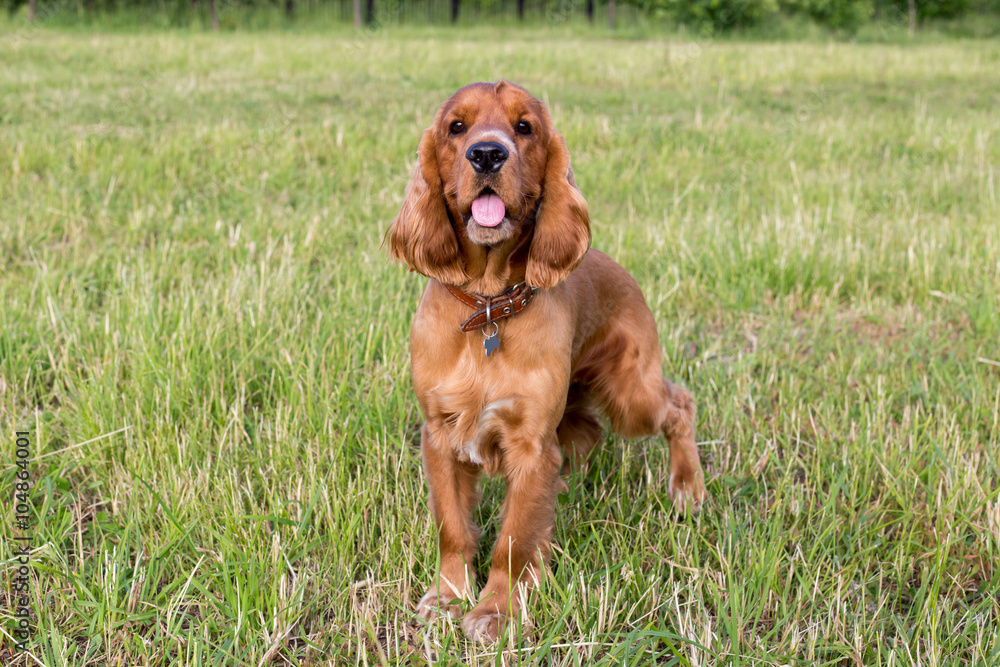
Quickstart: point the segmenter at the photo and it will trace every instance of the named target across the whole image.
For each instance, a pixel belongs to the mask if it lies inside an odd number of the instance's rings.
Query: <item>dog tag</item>
[[[495,334],[494,335],[486,337],[483,342],[487,357],[490,357],[493,352],[499,347],[499,336]]]

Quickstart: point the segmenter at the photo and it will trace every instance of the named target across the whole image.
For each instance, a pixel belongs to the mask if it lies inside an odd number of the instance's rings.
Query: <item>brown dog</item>
[[[401,210],[387,233],[390,254],[429,278],[410,331],[412,380],[424,417],[421,445],[433,517],[439,531],[440,577],[418,604],[419,615],[431,619],[439,613],[461,614],[455,598],[472,598],[473,562],[480,532],[472,520],[480,472],[503,475],[508,483],[502,522],[486,586],[462,625],[469,637],[495,640],[509,616],[524,612],[525,588],[538,583],[549,554],[561,472],[582,463],[602,436],[595,408],[601,408],[616,432],[628,437],[663,433],[670,442],[670,496],[681,509],[698,510],[706,495],[694,436],[695,405],[689,392],[662,377],[656,323],[635,280],[609,257],[590,247],[588,206],[575,184],[566,147],[543,104],[516,85],[503,82],[469,84],[444,103],[420,142],[417,164]]]

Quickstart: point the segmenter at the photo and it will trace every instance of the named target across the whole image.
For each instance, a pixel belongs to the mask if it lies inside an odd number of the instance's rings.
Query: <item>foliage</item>
[[[804,13],[820,24],[835,29],[842,29],[853,31],[863,24],[871,20],[874,8],[873,0],[780,0],[782,11],[789,14]]]
[[[800,17],[832,31],[851,33],[874,22],[907,25],[907,0],[618,0],[616,14],[618,27],[643,23],[657,29],[682,27],[704,36],[771,26],[796,25]],[[137,25],[207,25],[209,0],[38,0],[38,21],[65,24],[103,20],[106,25],[125,26],[130,21]],[[341,24],[352,22],[353,0],[214,0],[222,28]],[[446,24],[451,17],[451,0],[361,0],[361,7],[367,30],[394,25]],[[919,21],[946,21],[983,16],[1000,17],[1000,0],[915,0]],[[585,21],[586,0],[526,0],[524,25],[544,25],[552,27]],[[517,0],[460,0],[459,23],[489,25],[496,27],[517,25],[516,12]],[[0,8],[6,8],[8,13],[25,15],[27,0],[0,0]],[[594,0],[599,24],[605,23],[599,14],[608,11],[608,0]],[[763,29],[756,34],[778,34],[773,30]]]
[[[914,0],[918,19],[922,21],[928,19],[953,19],[964,15],[977,8],[975,0]],[[878,0],[879,4],[883,4],[888,8],[892,8],[904,15],[908,13],[908,0]]]
[[[757,25],[776,14],[779,8],[777,0],[636,0],[637,5],[650,14],[669,17],[679,23],[693,27],[704,35]]]

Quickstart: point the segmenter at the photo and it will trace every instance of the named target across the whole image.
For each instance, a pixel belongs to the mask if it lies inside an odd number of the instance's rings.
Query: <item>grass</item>
[[[32,604],[39,628],[29,654],[12,655],[10,585],[0,595],[0,655],[5,665],[300,665],[453,664],[1000,665],[1000,94],[1000,44],[959,40],[914,46],[690,41],[623,42],[565,31],[503,32],[485,49],[476,29],[456,31],[302,34],[108,34],[44,30],[0,35],[0,424],[4,439],[0,487],[13,515],[14,429],[30,430],[33,518]],[[497,648],[469,645],[455,626],[417,623],[412,610],[435,570],[435,541],[414,437],[420,417],[408,380],[408,328],[424,280],[387,263],[378,245],[401,201],[418,140],[440,102],[463,83],[505,76],[546,100],[573,153],[575,174],[591,206],[595,243],[636,275],[659,321],[665,373],[692,388],[699,405],[698,433],[712,500],[697,519],[675,519],[666,496],[666,443],[608,438],[585,474],[560,498],[553,574],[533,597],[534,622]],[[492,540],[503,484],[491,480],[478,518]],[[5,559],[14,547],[7,519],[0,531]]]

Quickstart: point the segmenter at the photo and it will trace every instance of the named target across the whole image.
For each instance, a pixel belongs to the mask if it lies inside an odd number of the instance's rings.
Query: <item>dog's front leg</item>
[[[437,583],[430,588],[418,604],[417,611],[422,618],[432,619],[443,613],[456,617],[461,616],[461,608],[454,600],[463,598],[471,599],[474,578],[473,563],[480,532],[472,520],[472,511],[478,500],[477,484],[479,468],[456,459],[443,429],[439,424],[427,422],[421,430],[421,444],[425,473],[429,485],[430,507],[438,533],[440,568]]]
[[[507,493],[503,508],[503,522],[494,551],[488,581],[475,608],[468,613],[463,621],[463,630],[473,639],[492,641],[498,637],[506,622],[524,609],[526,589],[539,583],[549,554],[554,525],[554,515],[559,487],[562,456],[553,431],[543,442],[525,442],[504,447],[503,468],[507,483]]]

